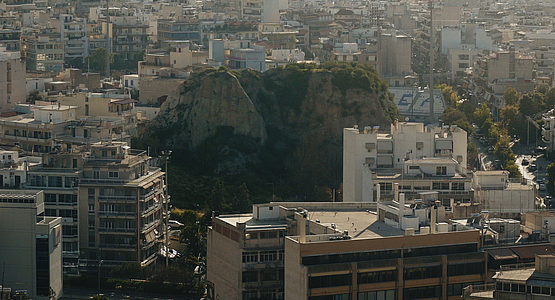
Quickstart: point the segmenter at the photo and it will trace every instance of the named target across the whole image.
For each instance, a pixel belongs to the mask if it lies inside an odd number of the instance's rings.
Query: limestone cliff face
[[[372,68],[366,66],[343,64],[330,64],[317,67],[310,65],[291,65],[284,69],[276,69],[261,73],[250,70],[238,72],[212,69],[195,74],[172,95],[165,102],[158,117],[150,123],[146,131],[145,140],[151,147],[180,149],[191,155],[189,166],[202,165],[203,172],[229,175],[247,173],[262,176],[274,176],[266,182],[276,182],[275,177],[314,186],[322,184],[329,186],[341,181],[342,141],[343,128],[357,124],[361,127],[378,125],[385,129],[396,116],[396,107],[390,99],[386,85]]]
[[[173,128],[173,139],[168,142],[172,144],[184,144],[193,149],[207,139],[215,134],[220,127],[233,127],[233,134],[249,136],[258,140],[263,144],[267,137],[263,118],[257,111],[248,95],[244,91],[236,77],[228,72],[194,78],[190,84],[191,90],[184,93],[182,89],[169,97],[162,107],[160,118],[156,119],[161,127],[168,126]]]

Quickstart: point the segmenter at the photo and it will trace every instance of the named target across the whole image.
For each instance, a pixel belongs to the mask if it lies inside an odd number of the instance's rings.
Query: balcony
[[[150,207],[148,209],[141,213],[141,217],[146,217],[156,211],[160,209],[161,208],[161,204],[157,204]]]
[[[156,260],[157,256],[157,253],[154,253],[152,254],[144,260],[141,262],[141,266],[147,266],[149,265]]]
[[[108,211],[98,211],[99,217],[106,217],[111,218],[109,217],[118,218],[136,218],[137,215],[136,212],[126,212]]]
[[[282,261],[274,261],[270,262],[259,262],[247,263],[243,263],[243,269],[246,270],[266,269],[279,268],[283,268],[284,266],[284,262]]]
[[[132,196],[121,196],[103,195],[99,195],[98,197],[98,201],[101,202],[119,202],[124,203],[135,202],[137,201],[136,197]],[[83,180],[84,179],[81,179],[81,183]]]
[[[152,197],[160,191],[161,190],[155,189],[150,192],[144,195],[140,195],[139,198],[140,201],[145,201],[150,200],[151,196]]]
[[[273,281],[266,281],[248,282],[244,282],[242,286],[246,289],[263,288],[269,288],[274,287],[276,288],[283,287],[284,283],[284,281],[280,280],[277,280]]]
[[[137,232],[137,229],[135,228],[113,228],[103,227],[99,227],[98,230],[101,233],[126,233],[133,234]]]
[[[158,225],[160,220],[155,220],[143,226],[141,230],[141,233],[145,233],[153,229]]]
[[[116,249],[120,250],[127,249],[133,250],[137,248],[136,247],[135,245],[121,244],[99,244],[99,248],[105,249],[107,250],[112,249]]]

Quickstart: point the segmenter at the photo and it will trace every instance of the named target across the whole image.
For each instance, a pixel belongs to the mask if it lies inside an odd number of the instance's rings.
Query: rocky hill
[[[290,64],[284,69],[274,69],[263,73],[247,70],[236,72],[223,68],[206,70],[193,75],[180,89],[165,102],[158,117],[150,123],[143,137],[143,141],[155,149],[174,149],[174,165],[183,166],[185,172],[197,175],[209,175],[236,182],[246,182],[249,190],[257,190],[255,186],[270,183],[278,195],[284,198],[298,197],[309,200],[325,200],[327,188],[339,188],[342,176],[342,129],[355,125],[388,127],[391,120],[397,117],[397,110],[388,92],[386,83],[381,80],[374,69],[363,64],[327,63],[319,66],[311,64]]]

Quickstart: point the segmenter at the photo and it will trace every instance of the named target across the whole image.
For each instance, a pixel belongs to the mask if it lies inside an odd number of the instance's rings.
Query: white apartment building
[[[209,43],[209,59],[213,62],[228,66],[232,69],[243,69],[250,68],[262,72],[266,71],[265,54],[265,47],[251,44],[251,42],[243,40],[237,41],[211,40]]]
[[[379,127],[365,127],[363,131],[357,127],[344,129],[343,182],[343,202],[374,202],[378,200],[373,196],[379,189],[390,190],[393,182],[403,182],[404,176],[417,178],[419,176],[427,183],[407,184],[407,190],[415,191],[421,187],[428,186],[427,190],[466,190],[470,188],[465,169],[467,162],[467,132],[455,126],[433,127],[424,127],[424,123],[396,122],[392,124],[389,132],[380,131]],[[387,185],[378,189],[375,185],[381,182],[380,176],[388,176]],[[455,180],[464,182],[462,189],[457,183],[456,187],[452,184]],[[436,187],[440,182],[447,183],[440,187]]]

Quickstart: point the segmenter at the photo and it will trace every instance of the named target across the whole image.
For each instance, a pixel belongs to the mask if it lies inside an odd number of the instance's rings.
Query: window
[[[342,286],[346,286],[351,285],[352,278],[351,274],[342,274],[340,275],[335,275],[317,276],[309,277],[309,287],[310,289],[314,288],[329,287]]]
[[[242,282],[257,282],[258,280],[258,272],[256,271],[246,271],[242,273]]]
[[[465,188],[465,184],[462,182],[455,182],[451,184],[452,188],[452,190],[464,190]]]
[[[464,275],[479,274],[483,274],[485,270],[485,267],[484,262],[474,262],[472,263],[458,264],[448,265],[448,276],[457,276]]]
[[[405,288],[404,291],[404,299],[417,299],[432,298],[441,297],[442,295],[441,286],[428,286],[426,287]]]
[[[459,60],[469,60],[469,55],[467,54],[459,54],[458,57]]]
[[[397,281],[397,270],[390,270],[386,271],[380,271],[361,273],[358,274],[358,284],[370,283],[379,282],[384,282]]]
[[[244,252],[242,256],[242,262],[245,263],[258,262],[258,252]]]
[[[55,203],[57,202],[57,198],[56,196],[58,195],[54,194],[45,194],[44,197],[45,202],[48,203]]]
[[[447,175],[447,170],[446,166],[437,166],[436,169],[436,175],[440,176],[443,175]]]
[[[90,213],[94,213],[95,211],[95,205],[93,204],[88,204],[88,212]]]
[[[404,279],[407,280],[412,280],[430,278],[437,278],[442,276],[442,267],[440,266],[430,266],[428,267],[405,268],[404,271]]]
[[[110,171],[109,174],[109,178],[119,178],[119,172],[115,171]]]
[[[397,299],[396,294],[396,290],[384,290],[386,291],[381,290],[383,291],[378,291],[362,292],[358,293],[358,300],[378,300],[376,299],[385,300],[393,300]]]
[[[260,262],[268,262],[277,261],[278,257],[277,255],[277,251],[273,250],[275,251],[261,251],[260,254]]]
[[[459,63],[458,66],[460,69],[465,69],[469,67],[469,64],[467,63]]]
[[[93,171],[93,179],[99,179],[100,177],[100,171]]]
[[[58,216],[56,214],[56,209],[45,209],[45,216],[50,217],[54,217]]]
[[[432,189],[435,190],[449,190],[449,183],[447,182],[433,182],[432,185]]]

